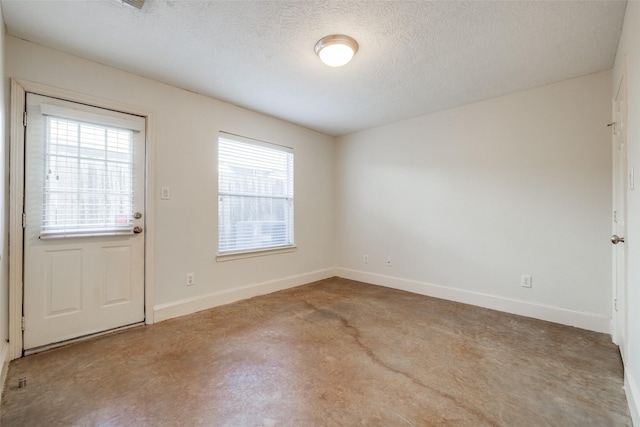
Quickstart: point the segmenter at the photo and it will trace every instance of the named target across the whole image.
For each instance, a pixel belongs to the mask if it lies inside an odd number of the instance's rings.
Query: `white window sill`
[[[218,254],[216,257],[216,262],[222,262],[240,259],[242,259],[277,254],[294,252],[297,250],[297,246],[293,245],[289,245],[291,246],[277,247],[264,249],[254,250],[243,252],[234,252],[222,254]]]

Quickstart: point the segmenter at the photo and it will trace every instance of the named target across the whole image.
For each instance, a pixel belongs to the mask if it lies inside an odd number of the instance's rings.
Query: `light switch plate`
[[[161,190],[161,199],[164,200],[169,200],[170,198],[170,191],[169,187],[162,187]]]

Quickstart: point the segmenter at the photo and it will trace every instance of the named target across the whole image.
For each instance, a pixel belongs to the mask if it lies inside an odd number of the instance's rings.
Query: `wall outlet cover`
[[[521,278],[521,286],[527,288],[531,288],[532,286],[532,276],[530,275],[522,275]]]

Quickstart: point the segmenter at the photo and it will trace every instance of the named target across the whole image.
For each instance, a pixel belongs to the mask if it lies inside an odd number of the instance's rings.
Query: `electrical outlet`
[[[368,264],[369,263],[369,259],[368,255],[364,255],[363,260],[365,264]]]
[[[387,257],[386,262],[387,267],[391,267],[392,265],[392,258],[388,258]]]
[[[188,286],[192,286],[195,285],[195,278],[194,273],[187,273],[186,281],[186,285]]]
[[[532,286],[532,276],[530,275],[522,275],[521,278],[521,286],[527,288],[531,288]]]

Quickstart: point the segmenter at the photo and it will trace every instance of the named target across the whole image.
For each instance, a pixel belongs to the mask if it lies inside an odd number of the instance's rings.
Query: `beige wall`
[[[611,313],[611,262],[610,245],[611,163],[609,122],[611,115],[611,73],[607,71],[404,121],[338,138],[336,152],[337,266],[341,275],[414,291],[607,332]],[[529,289],[519,286],[522,274],[533,274],[533,287]],[[386,266],[386,258],[392,258],[392,266]],[[369,255],[369,264],[363,261],[364,254]]]
[[[319,133],[225,103],[12,37],[7,36],[7,76],[23,79],[150,110],[153,114],[152,143],[155,153],[155,194],[149,194],[155,204],[155,230],[150,230],[155,236],[154,284],[156,308],[183,304],[182,309],[162,314],[163,318],[258,293],[305,282],[310,278],[331,275],[334,264],[333,247],[333,139]],[[217,135],[220,130],[293,147],[295,154],[295,241],[298,247],[296,252],[222,262],[216,262],[217,234],[217,174],[216,159]],[[159,193],[162,186],[171,187],[171,200],[160,200]],[[186,275],[189,271],[195,273],[196,286],[186,287]],[[245,287],[268,282],[269,286],[248,289]]]

